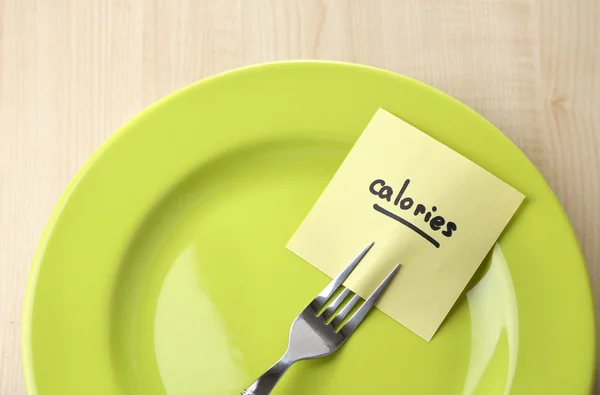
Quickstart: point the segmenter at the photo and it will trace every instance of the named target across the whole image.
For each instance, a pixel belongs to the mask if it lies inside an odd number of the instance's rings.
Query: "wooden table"
[[[25,395],[20,358],[20,331],[22,302],[30,263],[43,228],[62,191],[87,158],[114,131],[136,113],[163,96],[211,74],[252,63],[294,58],[312,58],[342,60],[382,67],[423,81],[458,98],[490,120],[523,150],[544,175],[566,209],[582,245],[596,292],[596,302],[600,301],[600,7],[598,0],[373,0],[369,1],[319,0],[223,0],[217,1],[151,0],[0,0],[0,395]]]

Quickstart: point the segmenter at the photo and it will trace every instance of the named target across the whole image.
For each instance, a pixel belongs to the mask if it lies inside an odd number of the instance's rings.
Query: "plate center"
[[[115,370],[126,392],[153,395],[188,395],[238,394],[285,352],[290,324],[297,314],[329,281],[326,276],[285,249],[286,243],[325,187],[351,147],[348,141],[299,138],[268,142],[220,155],[203,165],[160,200],[139,229],[121,263],[112,311],[112,354]],[[509,273],[500,253],[485,264],[472,283],[470,292],[461,298],[432,342],[428,344],[379,311],[374,311],[348,343],[339,351],[327,358],[301,362],[291,369],[276,389],[280,394],[334,394],[395,393],[403,388],[422,388],[422,394],[503,394],[510,385],[517,341],[516,304]]]

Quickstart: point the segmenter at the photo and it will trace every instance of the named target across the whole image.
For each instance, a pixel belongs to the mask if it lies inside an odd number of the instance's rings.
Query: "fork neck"
[[[289,369],[293,362],[285,356],[278,361],[245,390],[241,395],[269,395],[273,389],[285,372]]]

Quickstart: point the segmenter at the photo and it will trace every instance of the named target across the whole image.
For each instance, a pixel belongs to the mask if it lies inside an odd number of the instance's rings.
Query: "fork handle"
[[[247,389],[243,391],[241,395],[269,395],[275,386],[292,364],[294,362],[288,360],[285,356],[278,361],[254,382]]]

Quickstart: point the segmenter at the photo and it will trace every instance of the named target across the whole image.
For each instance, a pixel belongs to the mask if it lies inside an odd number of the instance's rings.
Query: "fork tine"
[[[348,314],[350,311],[358,302],[361,299],[359,295],[355,294],[353,297],[336,316],[331,322],[331,326],[335,329],[339,326]]]
[[[397,273],[401,266],[399,263],[388,275],[372,294],[369,297],[365,302],[356,312],[348,322],[342,327],[340,331],[343,335],[348,336],[353,332],[362,321],[371,309],[375,303],[383,293],[394,277]]]
[[[373,245],[375,243],[372,241],[343,269],[341,273],[331,281],[311,303],[311,307],[316,311],[320,310],[324,305],[327,300],[331,297],[336,290],[347,278],[353,270],[366,254]]]
[[[322,316],[326,321],[331,315],[341,304],[343,302],[350,292],[350,290],[351,289],[345,288],[328,307],[323,311]]]

